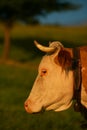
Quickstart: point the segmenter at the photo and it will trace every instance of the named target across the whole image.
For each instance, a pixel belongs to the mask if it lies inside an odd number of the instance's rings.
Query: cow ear
[[[59,64],[62,68],[63,70],[66,69],[64,70],[69,70],[71,68],[72,64],[72,58],[70,54],[71,53],[66,50],[62,49],[61,49],[58,54],[55,58],[54,61],[55,59],[55,63]]]

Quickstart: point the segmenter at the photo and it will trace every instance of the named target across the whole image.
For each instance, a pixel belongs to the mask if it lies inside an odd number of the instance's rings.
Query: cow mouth
[[[39,108],[37,103],[37,105],[32,104],[32,102],[30,102],[32,100],[29,100],[30,105],[29,103],[29,106],[27,103],[27,106],[25,102],[25,108],[28,113],[33,114],[38,113],[42,113],[46,111],[52,110],[57,111],[65,110],[69,108],[71,106],[72,102],[71,99],[69,102],[65,102],[63,101],[62,103],[62,101],[64,97],[64,96],[59,97],[61,98],[58,97],[54,100],[49,103],[46,103],[42,105],[39,105]],[[34,105],[34,106],[33,107],[33,105]]]
[[[46,111],[47,110],[52,110],[52,109],[48,109],[54,105],[56,105],[57,101],[58,103],[58,99],[55,100],[48,104],[46,104],[41,107],[40,106],[38,110],[34,109],[34,111],[31,106],[32,105],[30,105],[26,104],[26,101],[25,104],[25,108],[26,112],[30,113],[31,114],[42,113]],[[56,109],[57,108],[53,108],[53,110]],[[31,104],[30,100],[29,99],[30,104]],[[57,107],[58,106],[56,106],[56,107]]]

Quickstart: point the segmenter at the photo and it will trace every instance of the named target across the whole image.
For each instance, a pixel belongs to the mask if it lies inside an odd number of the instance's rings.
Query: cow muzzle
[[[30,100],[26,100],[24,104],[25,109],[28,113],[32,114],[30,113],[33,113],[31,107],[30,107],[32,103],[32,101]]]
[[[24,104],[24,105],[26,112],[30,113],[30,114],[34,113],[38,113],[42,111],[42,107],[43,108],[41,104],[35,102],[30,99],[27,99]]]

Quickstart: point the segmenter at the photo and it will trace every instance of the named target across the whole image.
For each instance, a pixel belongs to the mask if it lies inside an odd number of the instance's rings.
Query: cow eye
[[[44,76],[47,72],[47,70],[46,69],[42,69],[41,72],[41,76]]]

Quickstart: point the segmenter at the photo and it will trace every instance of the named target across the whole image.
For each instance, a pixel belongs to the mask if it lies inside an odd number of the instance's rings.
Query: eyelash
[[[41,77],[46,75],[47,71],[46,69],[42,69],[41,72],[40,77],[41,75]]]

